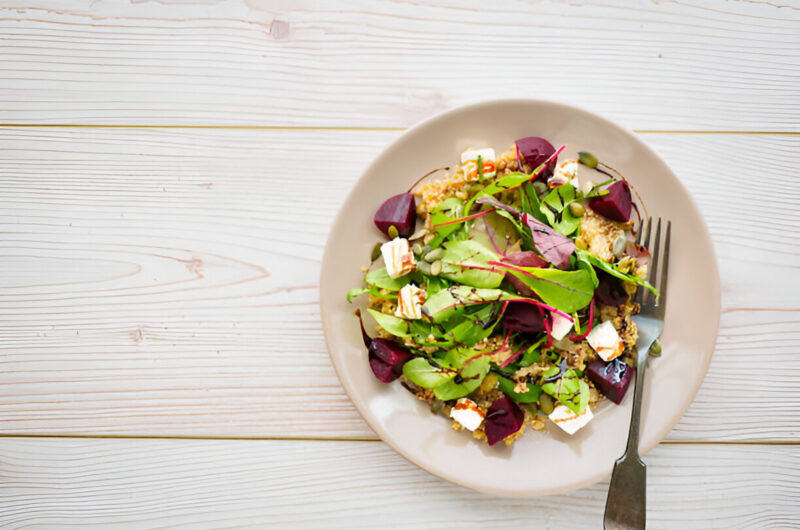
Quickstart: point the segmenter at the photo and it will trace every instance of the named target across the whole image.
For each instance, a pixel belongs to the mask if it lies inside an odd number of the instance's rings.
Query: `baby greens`
[[[388,269],[412,272],[394,279],[380,262],[363,276],[363,285],[347,292],[348,301],[365,294],[370,298],[368,312],[378,326],[379,337],[370,338],[362,325],[362,335],[367,346],[369,365],[379,380],[387,382],[404,375],[404,384],[422,399],[432,402],[432,410],[449,412],[461,397],[475,401],[460,404],[459,413],[480,409],[487,439],[492,443],[519,429],[524,418],[519,404],[526,404],[528,413],[551,412],[554,400],[579,415],[589,408],[590,394],[605,387],[591,385],[593,375],[611,366],[598,359],[586,336],[608,316],[607,306],[623,307],[630,295],[620,283],[597,271],[657,292],[651,285],[631,272],[634,263],[646,264],[647,251],[629,240],[604,241],[605,234],[611,232],[601,219],[603,212],[613,212],[614,232],[630,226],[629,219],[615,219],[621,211],[608,189],[628,185],[624,179],[580,186],[577,171],[597,171],[610,175],[592,154],[581,152],[578,165],[571,161],[557,165],[558,150],[542,138],[528,137],[516,142],[517,165],[506,155],[500,160],[486,160],[486,168],[538,166],[532,173],[502,169],[484,174],[484,159],[492,150],[482,148],[477,156],[477,179],[474,170],[433,189],[446,195],[438,204],[423,190],[424,205],[404,204],[398,213],[388,206],[397,203],[397,195],[383,204],[380,222],[391,225],[383,232],[393,238],[404,234],[410,244],[394,245]],[[606,261],[584,249],[607,244],[614,250],[618,262]],[[617,332],[624,345],[630,343],[632,322],[626,315]],[[380,243],[373,249],[372,262],[381,260]],[[415,231],[414,223],[413,212],[422,212]]]

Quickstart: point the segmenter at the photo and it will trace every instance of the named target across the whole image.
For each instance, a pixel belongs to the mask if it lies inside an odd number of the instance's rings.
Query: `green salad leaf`
[[[347,296],[347,301],[350,302],[355,298],[363,294],[371,294],[373,297],[391,300],[397,299],[397,293],[381,293],[377,287],[373,286],[366,286],[368,287],[355,288],[348,291]]]
[[[566,236],[573,234],[580,226],[581,217],[574,216],[569,207],[570,203],[576,200],[577,196],[575,187],[569,184],[565,184],[550,191],[542,200],[540,206],[540,210],[547,220],[547,223],[551,226],[558,232]]]
[[[619,271],[616,265],[605,261],[598,258],[586,250],[576,249],[575,253],[579,260],[585,261],[597,268],[619,279],[631,282],[635,284],[646,288],[659,297],[659,291],[645,280],[634,275],[623,273]]]
[[[523,298],[519,295],[507,292],[500,289],[487,289],[475,288],[464,285],[456,285],[438,292],[432,296],[429,296],[423,306],[423,312],[429,316],[436,323],[444,322],[457,313],[462,312],[466,306]]]
[[[528,382],[527,384],[529,391],[522,393],[518,393],[514,391],[516,385],[514,381],[505,377],[501,376],[498,379],[498,386],[501,391],[510,397],[521,403],[537,403],[542,392],[542,388],[532,383]]]
[[[457,372],[450,370],[446,371],[432,364],[427,358],[421,357],[417,357],[403,364],[403,373],[411,382],[424,388],[433,388],[440,384],[453,379]]]
[[[468,240],[462,241],[452,241],[444,244],[444,252],[440,260],[442,264],[441,276],[453,281],[470,286],[482,288],[494,288],[499,286],[504,277],[504,272],[497,272],[487,264],[488,261],[497,260],[499,256],[474,240]]]
[[[372,285],[378,288],[385,289],[391,291],[398,291],[410,281],[410,275],[407,275],[396,278],[392,278],[388,273],[385,267],[380,267],[382,268],[375,269],[367,273],[364,280],[367,284]]]
[[[541,211],[541,203],[537,193],[532,183],[527,181],[520,189],[520,194],[523,212],[533,216],[538,220],[542,222],[547,222],[547,219]]]
[[[352,299],[369,292],[370,288],[365,288],[358,288],[350,289],[347,293],[346,298],[348,303],[352,301]]]
[[[568,369],[557,381],[545,383],[541,386],[541,390],[550,395],[569,408],[576,414],[580,414],[585,410],[588,403],[590,390],[587,383],[582,380],[574,370]]]
[[[471,313],[467,312],[468,310],[443,324],[446,331],[444,337],[451,337],[454,342],[469,347],[490,336],[493,331],[500,320],[496,314],[499,310],[497,304],[488,304],[490,305],[479,306],[478,310]]]
[[[490,363],[488,356],[472,359],[481,353],[471,349],[458,348],[449,351],[443,362],[460,370],[456,377],[438,384],[433,388],[435,396],[442,401],[457,399],[465,396],[478,388],[489,371]]]
[[[431,212],[430,219],[432,224],[436,225],[460,218],[464,215],[464,202],[457,198],[451,197],[443,201]],[[428,244],[433,248],[438,247],[444,240],[448,236],[460,228],[463,223],[455,223],[436,227],[436,236]]]
[[[521,229],[521,225],[513,217],[510,219],[502,214],[509,215],[502,210],[497,210],[473,221],[469,231],[469,239],[485,248],[493,250],[496,254],[505,255],[509,250],[520,238],[519,230]]]
[[[398,337],[407,337],[411,335],[411,331],[409,321],[393,316],[385,314],[370,308],[366,309],[371,314],[381,328]]]
[[[508,271],[529,287],[546,303],[566,313],[572,313],[587,306],[590,302],[594,293],[595,285],[591,274],[584,269],[580,269],[572,271],[565,271],[557,269],[548,269],[529,267],[517,267]]]

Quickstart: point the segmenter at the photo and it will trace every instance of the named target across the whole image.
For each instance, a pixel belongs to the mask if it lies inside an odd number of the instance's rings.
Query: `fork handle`
[[[649,344],[647,348],[639,351],[636,370],[636,375],[632,409],[625,455],[638,455],[640,425],[642,398],[645,376],[648,360]]]
[[[645,530],[646,526],[646,466],[638,456],[625,454],[615,464],[610,483],[604,516],[604,530]]]

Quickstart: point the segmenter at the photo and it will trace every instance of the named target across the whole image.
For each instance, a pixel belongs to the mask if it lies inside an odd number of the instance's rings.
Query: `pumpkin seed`
[[[488,392],[495,388],[498,382],[498,378],[493,374],[489,374],[484,379],[479,388],[484,392]]]
[[[412,246],[412,251],[416,256],[420,256],[422,254],[423,248],[421,244],[419,243],[414,243]]]
[[[534,189],[539,196],[540,196],[547,192],[548,190],[547,184],[544,182],[536,180],[533,184]]]
[[[570,202],[569,207],[570,211],[574,217],[580,217],[584,215],[585,211],[585,207],[579,202]]]
[[[432,263],[430,267],[430,274],[433,276],[437,276],[441,273],[442,269],[442,261],[438,260]]]
[[[428,262],[431,263],[441,258],[444,252],[443,248],[438,248],[431,251],[424,255],[423,259]]]
[[[649,351],[649,355],[655,357],[660,357],[662,352],[662,347],[659,341],[656,339],[652,344],[650,347]]]
[[[552,412],[554,408],[554,404],[553,399],[549,394],[541,393],[539,400],[539,405],[541,409],[544,414],[548,415]]]
[[[430,275],[431,273],[431,264],[428,263],[424,261],[421,261],[417,263],[417,267],[422,273]]]
[[[426,235],[428,233],[428,229],[424,227],[423,227],[413,233],[408,239],[410,240],[414,240],[419,239]]]
[[[396,226],[392,225],[390,225],[387,231],[387,233],[390,239],[394,239],[398,237],[399,236],[399,232]]]
[[[538,408],[536,404],[534,403],[523,403],[522,406],[528,414],[530,416],[535,418],[538,414]]]
[[[382,243],[376,243],[373,248],[371,254],[371,261],[376,261],[381,255],[381,251]]]
[[[580,163],[588,167],[593,168],[597,167],[598,161],[596,157],[588,152],[582,151],[578,153]]]

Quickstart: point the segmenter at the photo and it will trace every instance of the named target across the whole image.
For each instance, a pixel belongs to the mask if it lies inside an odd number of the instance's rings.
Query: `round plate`
[[[594,483],[610,474],[615,460],[624,452],[633,391],[629,392],[619,407],[606,401],[597,409],[595,419],[572,437],[548,422],[548,433],[529,430],[510,447],[500,444],[490,447],[465,433],[452,431],[449,418],[431,414],[427,405],[416,399],[398,382],[383,384],[371,374],[353,306],[345,301],[346,290],[362,285],[361,267],[367,264],[374,244],[385,239],[372,222],[373,213],[387,197],[404,192],[417,178],[432,169],[454,164],[465,148],[490,146],[503,153],[517,138],[534,135],[546,138],[555,146],[568,145],[560,160],[576,158],[578,151],[589,151],[624,174],[641,196],[650,216],[672,219],[673,227],[667,313],[662,337],[663,355],[650,363],[644,393],[640,451],[644,454],[664,438],[689,406],[703,380],[715,346],[720,312],[720,287],[715,255],[703,218],[684,187],[664,162],[634,134],[585,110],[549,102],[530,100],[500,100],[463,107],[440,114],[409,129],[375,160],[356,183],[333,224],[322,263],[320,304],[324,331],[331,359],[344,389],[370,427],[401,455],[428,471],[454,483],[488,493],[510,496],[531,496],[557,493]]]

